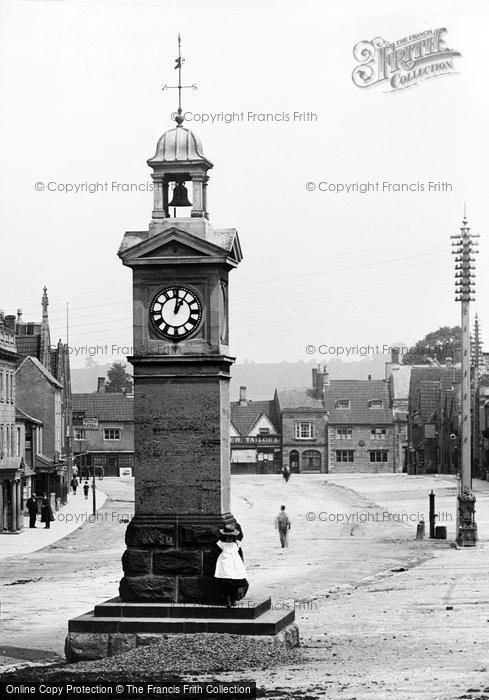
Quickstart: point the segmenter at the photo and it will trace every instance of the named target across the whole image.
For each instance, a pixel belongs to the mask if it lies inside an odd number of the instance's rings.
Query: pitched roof
[[[132,421],[134,418],[134,399],[124,394],[112,393],[100,394],[102,393],[74,393],[72,396],[72,408],[74,412],[80,412],[84,411],[87,417],[95,417],[102,421]]]
[[[297,388],[285,388],[283,389],[278,389],[277,394],[281,410],[310,409],[324,412],[324,407],[322,399],[318,397],[313,389]]]
[[[246,405],[240,405],[239,402],[231,402],[231,421],[234,426],[240,435],[244,436],[248,435],[251,429],[258,419],[262,414],[266,415],[279,433],[278,420],[276,419],[274,401],[252,401],[248,400]]]
[[[413,367],[411,374],[409,406],[410,411],[418,410],[422,418],[426,420],[430,420],[433,414],[440,406],[442,396],[461,383],[461,370],[458,368],[432,367]]]
[[[36,357],[28,356],[23,361],[17,370],[18,372],[25,363],[29,362],[33,364],[46,378],[50,383],[60,388],[63,388],[63,385],[59,382],[53,376],[49,371]]]
[[[43,425],[43,421],[33,417],[28,414],[17,406],[16,405],[15,410],[16,421],[25,421],[40,425]]]
[[[324,404],[329,413],[328,423],[333,424],[388,424],[393,422],[393,415],[391,407],[390,395],[388,382],[384,380],[332,380],[325,390]],[[336,408],[336,402],[342,399],[350,400],[350,409]],[[369,408],[369,401],[382,401],[382,408]]]

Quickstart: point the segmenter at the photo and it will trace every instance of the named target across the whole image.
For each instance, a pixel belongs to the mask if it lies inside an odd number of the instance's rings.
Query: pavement
[[[67,504],[52,513],[55,519],[49,529],[45,529],[44,524],[40,522],[40,514],[38,517],[35,528],[29,528],[29,517],[24,516],[24,529],[18,533],[12,534],[0,534],[0,560],[17,555],[26,555],[40,550],[52,544],[65,537],[75,530],[85,521],[89,521],[93,514],[92,490],[90,490],[89,497],[85,499],[82,489],[78,487],[76,495],[70,492]],[[105,502],[106,498],[101,480],[96,482],[96,510],[100,509]]]

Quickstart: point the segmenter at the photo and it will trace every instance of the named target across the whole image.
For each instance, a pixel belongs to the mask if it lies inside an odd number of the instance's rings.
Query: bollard
[[[420,520],[417,526],[416,539],[420,540],[424,539],[425,533],[425,522],[424,520]]]
[[[435,511],[435,496],[432,490],[429,496],[429,536],[431,539],[435,538],[435,522],[436,518]]]

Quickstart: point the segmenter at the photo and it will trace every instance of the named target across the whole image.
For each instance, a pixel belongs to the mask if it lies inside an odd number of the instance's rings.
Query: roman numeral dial
[[[187,288],[180,286],[170,286],[160,290],[154,297],[151,303],[149,312],[151,324],[157,333],[166,339],[177,342],[190,336],[198,327],[202,319],[202,304],[196,293]]]

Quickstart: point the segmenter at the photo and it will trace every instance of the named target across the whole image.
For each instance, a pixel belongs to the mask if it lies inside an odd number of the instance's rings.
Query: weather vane
[[[181,54],[181,38],[179,33],[178,38],[178,57],[175,61],[175,65],[174,70],[178,69],[178,85],[172,86],[165,84],[162,88],[163,91],[169,89],[178,89],[178,109],[176,117],[175,115],[175,120],[180,127],[183,122],[185,117],[182,115],[181,96],[182,89],[190,89],[197,90],[197,84],[187,85],[182,85],[181,74],[183,64],[185,60]]]

